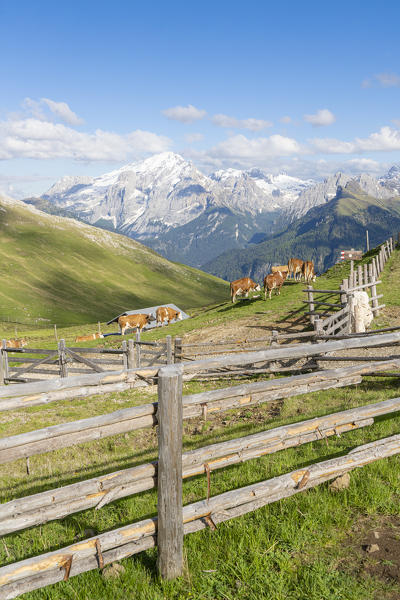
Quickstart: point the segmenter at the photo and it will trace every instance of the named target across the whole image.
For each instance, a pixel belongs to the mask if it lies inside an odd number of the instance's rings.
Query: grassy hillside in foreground
[[[271,264],[286,264],[291,257],[298,257],[304,260],[313,260],[318,273],[323,273],[338,260],[340,250],[353,248],[364,249],[366,241],[366,229],[369,233],[370,247],[377,246],[400,229],[400,198],[381,200],[366,195],[356,183],[349,183],[346,187],[340,190],[335,198],[323,205],[313,208],[303,217],[294,222],[283,232],[263,242],[243,250],[232,250],[221,255],[203,266],[206,271],[229,280],[248,275],[259,281]]]
[[[24,600],[212,600],[398,600],[400,593],[399,565],[400,561],[400,457],[394,456],[351,471],[349,488],[336,492],[331,490],[328,483],[261,508],[249,514],[218,525],[216,532],[208,529],[184,537],[185,568],[183,576],[174,581],[162,581],[157,577],[155,548],[122,561],[123,571],[112,576],[99,569],[25,595]],[[221,416],[208,411],[207,420],[197,419],[185,421],[183,443],[185,451],[255,433],[306,419],[381,401],[398,396],[398,378],[366,378],[358,385],[305,394],[268,404],[228,411]],[[156,431],[137,431],[31,457],[30,461],[31,475],[27,477],[25,459],[0,466],[0,502],[65,485],[156,459]],[[103,532],[155,515],[157,511],[157,492],[153,490],[112,502],[99,510],[93,509],[4,537],[0,546],[0,563],[5,564],[53,550]],[[400,415],[396,413],[376,420],[371,426],[316,441],[212,472],[211,489],[212,496],[292,471],[348,452],[359,445],[399,433]],[[1,437],[68,421],[97,415],[157,400],[157,388],[149,388],[58,402],[8,413],[0,424]],[[284,287],[282,295],[270,302],[240,302],[229,312],[222,313],[224,319],[266,307],[277,312],[300,297],[304,283]],[[390,308],[400,307],[400,253],[398,249],[386,264],[382,277],[383,294],[391,286]],[[183,481],[183,500],[186,504],[207,498],[207,477],[202,475]],[[328,283],[333,286],[345,275],[349,265],[340,263],[319,280],[321,287]],[[184,384],[186,394],[236,384],[232,382],[205,383],[191,381]],[[366,550],[366,544],[379,544],[379,551],[369,554]],[[188,321],[176,327],[190,326]]]
[[[168,261],[144,246],[126,237],[101,230],[72,220],[46,214],[29,207],[20,202],[0,197],[0,320],[33,321],[38,318],[59,324],[72,324],[105,321],[124,311],[164,303],[175,303],[184,309],[219,301],[228,295],[227,283],[195,269]]]

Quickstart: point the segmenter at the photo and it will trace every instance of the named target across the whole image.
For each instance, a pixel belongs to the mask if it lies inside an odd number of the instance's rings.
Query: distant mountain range
[[[294,221],[281,233],[270,237],[264,241],[242,250],[232,250],[224,253],[203,267],[206,271],[231,281],[243,276],[250,276],[260,282],[272,265],[287,264],[290,257],[297,257],[306,260],[313,260],[319,273],[324,272],[339,260],[339,250],[352,248],[365,250],[366,242],[366,230],[368,229],[371,249],[392,235],[400,231],[400,197],[375,198],[367,194],[360,185],[360,180],[351,178],[344,187],[339,186],[334,198],[322,205],[313,207],[302,217]]]
[[[258,244],[281,232],[314,207],[328,203],[351,182],[357,185],[360,192],[378,200],[387,200],[400,194],[400,166],[395,166],[383,177],[376,179],[364,173],[354,178],[343,173],[337,173],[321,182],[296,178],[285,174],[273,175],[258,169],[243,171],[234,169],[220,170],[207,176],[177,154],[166,152],[97,177],[63,177],[39,199],[26,200],[48,212],[67,215],[97,226],[124,234],[154,249],[169,259],[208,269],[214,269],[213,262],[222,253],[232,250],[252,249],[254,244]],[[349,240],[346,246],[356,243]]]

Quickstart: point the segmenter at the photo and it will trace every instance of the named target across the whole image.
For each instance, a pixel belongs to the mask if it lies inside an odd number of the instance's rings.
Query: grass
[[[184,309],[222,300],[226,296],[228,287],[226,282],[190,267],[168,261],[142,245],[124,236],[104,231],[66,219],[32,211],[26,206],[3,204],[0,196],[0,275],[2,284],[0,290],[0,320],[13,322],[66,325],[81,325],[95,321],[107,321],[124,311],[165,303],[175,303]]]
[[[159,581],[156,572],[156,550],[151,550],[121,562],[125,570],[116,579],[106,579],[98,570],[25,595],[28,600],[90,600],[134,597],[139,600],[267,600],[365,600],[369,599],[390,600],[400,597],[400,583],[372,576],[364,578],[359,561],[349,548],[349,535],[363,521],[388,516],[399,518],[400,462],[397,456],[367,466],[352,473],[350,488],[334,494],[326,484],[218,526],[216,531],[205,530],[185,537],[185,571],[182,577],[172,582]],[[31,476],[27,478],[23,459],[0,467],[0,495],[2,502],[152,460],[156,457],[156,433],[150,429],[104,439],[30,458]],[[398,395],[397,378],[366,378],[361,385],[318,392],[278,401],[273,405],[230,411],[220,416],[210,416],[206,422],[196,419],[184,423],[184,450],[238,437],[316,416],[380,401]],[[99,511],[90,510],[53,522],[4,537],[0,545],[0,562],[4,564],[58,548],[91,535],[88,528],[100,533],[156,514],[156,492],[150,491],[111,503]],[[211,473],[211,495],[245,486],[346,452],[355,447],[399,432],[400,415],[378,418],[374,425],[324,441],[314,442]],[[0,417],[0,436],[11,435],[40,427],[100,414],[129,406],[156,401],[155,387],[76,400],[55,402],[50,405],[5,413]],[[202,310],[190,320],[146,334],[147,338],[173,333],[179,334],[242,319],[252,319],[262,329],[284,318],[288,311],[299,308],[304,283],[285,285],[281,296],[266,302],[262,300],[242,301],[233,306],[228,302]],[[386,303],[392,311],[400,306],[400,298],[392,291],[400,287],[399,255],[397,250],[385,267],[382,287]],[[207,493],[206,477],[186,479],[183,486],[184,504],[205,498]],[[315,287],[335,289],[346,274],[347,265],[336,265]],[[225,386],[228,382],[212,383],[191,382],[185,385],[185,394]]]

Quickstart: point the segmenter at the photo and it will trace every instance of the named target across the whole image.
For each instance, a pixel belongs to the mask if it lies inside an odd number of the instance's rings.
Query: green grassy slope
[[[356,184],[351,183],[339,192],[336,197],[326,204],[311,209],[305,216],[291,224],[287,230],[261,243],[244,250],[236,250],[225,253],[204,266],[205,270],[221,277],[232,280],[241,276],[248,275],[260,279],[267,264],[285,264],[292,256],[314,261],[317,271],[324,272],[336,262],[340,250],[351,248],[365,249],[366,228],[369,232],[370,246],[377,246],[400,229],[400,197],[387,200],[379,200],[366,195]]]
[[[176,581],[159,581],[156,570],[157,552],[153,549],[121,562],[125,570],[118,576],[107,578],[100,569],[25,595],[26,600],[187,600],[395,600],[400,599],[400,582],[390,567],[399,563],[399,555],[394,552],[383,557],[385,539],[382,531],[389,529],[398,542],[400,531],[400,458],[395,456],[351,472],[349,488],[333,493],[327,483],[220,525],[213,531],[207,529],[184,538],[185,571]],[[398,396],[398,378],[365,378],[360,385],[311,393],[260,406],[229,411],[219,416],[209,412],[207,419],[185,420],[183,444],[185,451],[325,414],[373,403]],[[31,458],[31,475],[27,478],[25,459],[0,466],[0,502],[86,479],[101,474],[156,459],[156,431],[143,430],[103,439]],[[113,502],[99,510],[91,510],[4,537],[0,546],[0,564],[6,564],[57,548],[156,514],[158,494],[153,490]],[[359,445],[399,433],[400,415],[394,414],[374,420],[373,425],[232,466],[211,473],[211,496],[276,476],[345,453]],[[141,389],[71,401],[63,401],[10,413],[0,424],[0,436],[10,435],[157,400],[157,389],[152,386],[145,391]],[[398,249],[387,262],[383,274],[383,293],[400,289],[400,253]],[[183,481],[184,505],[207,497],[207,477],[203,475]],[[345,275],[349,264],[334,266],[319,283],[334,285]],[[364,548],[374,530],[379,532],[380,553],[368,554]],[[184,384],[186,393],[215,388],[217,384],[191,381]],[[226,314],[253,310],[269,303],[243,301]],[[303,283],[289,286],[285,302],[294,303]],[[391,307],[400,307],[400,293],[390,297]],[[277,307],[281,298],[277,297],[269,306]]]
[[[84,323],[108,320],[121,312],[157,304],[174,302],[184,309],[219,301],[227,296],[228,291],[226,283],[198,270],[170,262],[142,245],[123,236],[103,231],[65,218],[48,215],[29,208],[22,203],[0,198],[0,319],[20,320],[27,322],[38,318],[49,319],[51,323],[64,324]]]

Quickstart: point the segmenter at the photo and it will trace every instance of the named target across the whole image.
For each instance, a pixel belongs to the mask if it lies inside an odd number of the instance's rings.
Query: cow
[[[18,338],[11,338],[13,339],[6,340],[6,348],[21,348],[27,345],[28,341],[24,338],[16,339]]]
[[[316,280],[316,275],[314,269],[314,265],[313,261],[305,261],[302,266],[302,273],[304,278],[307,283],[309,283]]]
[[[269,298],[271,299],[272,290],[274,289],[276,290],[276,294],[280,295],[280,291],[283,284],[287,277],[287,271],[282,272],[278,272],[267,275],[264,279],[264,296],[266,301],[267,289],[269,293]]]
[[[249,277],[245,277],[234,281],[230,283],[230,291],[232,303],[234,303],[237,295],[244,294],[247,299],[249,291],[260,291],[260,285],[251,280]]]
[[[95,333],[83,336],[77,336],[75,339],[75,343],[89,341],[101,338],[104,338],[104,335],[98,332],[96,333]]]
[[[124,336],[127,329],[133,329],[138,328],[140,332],[144,326],[149,323],[153,320],[150,314],[131,314],[133,315],[121,316],[118,319],[118,324],[120,329],[120,333]]]
[[[170,321],[175,320],[182,320],[182,315],[181,311],[167,307],[162,306],[157,308],[156,313],[156,318],[157,326],[160,324],[162,327],[165,321],[169,325]]]
[[[288,262],[288,276],[292,275],[295,280],[301,280],[302,272],[303,260],[294,258],[291,258]],[[299,274],[299,279],[297,278],[297,274]]]
[[[288,272],[288,265],[283,265],[279,266],[272,266],[271,269],[272,274],[278,272],[282,272],[280,273],[287,272]]]

